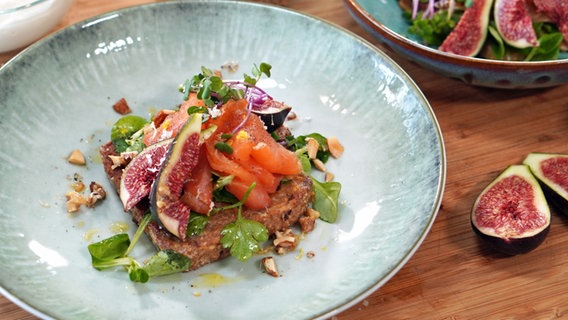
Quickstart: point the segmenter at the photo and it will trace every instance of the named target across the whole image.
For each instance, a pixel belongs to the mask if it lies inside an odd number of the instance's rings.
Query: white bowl
[[[0,52],[5,52],[21,48],[32,43],[48,33],[59,23],[74,0],[2,0],[0,3]]]

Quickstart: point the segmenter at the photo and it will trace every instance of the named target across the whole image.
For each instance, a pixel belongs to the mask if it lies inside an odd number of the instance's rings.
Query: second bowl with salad
[[[344,0],[346,7],[358,23],[381,43],[393,51],[425,68],[432,70],[448,77],[458,79],[468,84],[485,87],[515,89],[550,87],[568,83],[568,7],[563,0],[352,0]]]

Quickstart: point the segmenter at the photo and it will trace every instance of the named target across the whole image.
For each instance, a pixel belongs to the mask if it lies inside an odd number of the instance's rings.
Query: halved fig
[[[537,47],[539,44],[535,31],[533,27],[531,18],[524,0],[495,0],[494,9],[494,17],[497,28],[503,40],[508,44],[514,47],[518,48]]]
[[[182,240],[186,238],[187,225],[189,220],[190,208],[180,200],[182,194],[185,181],[197,164],[198,160],[200,145],[200,136],[202,117],[200,113],[192,114],[192,115],[176,136],[168,153],[165,161],[153,185],[152,190],[150,195],[151,207],[164,227],[170,232]]]
[[[527,165],[512,165],[506,169],[482,191],[474,203],[471,214],[471,223],[474,230],[479,237],[499,252],[509,255],[526,253],[535,249],[543,242],[547,235],[550,227],[550,210],[542,190],[537,180],[531,173]]]
[[[133,158],[123,171],[120,183],[120,198],[123,204],[125,211],[129,211],[144,198],[148,196],[151,190],[153,182],[161,169],[173,139],[168,139],[149,146],[142,150],[137,156]]]
[[[454,29],[446,38],[439,48],[442,51],[464,56],[474,56],[478,54],[482,47],[487,35],[489,19],[493,0],[475,0],[471,7],[467,8]]]
[[[539,181],[550,203],[560,212],[568,216],[568,154],[531,153],[524,159],[523,163],[529,166],[531,171]]]
[[[283,103],[272,100],[266,100],[263,104],[258,107],[253,109],[252,112],[258,115],[266,127],[266,130],[270,133],[274,131],[283,125],[288,115],[292,108]]]

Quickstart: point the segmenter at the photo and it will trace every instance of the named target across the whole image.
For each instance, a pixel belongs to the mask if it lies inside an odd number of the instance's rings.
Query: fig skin
[[[557,182],[553,180],[564,179],[564,181],[568,181],[568,154],[540,153],[534,152],[527,155],[523,162],[523,163],[528,166],[533,174],[539,182],[547,199],[554,209],[568,217],[568,185]],[[546,172],[543,170],[546,165],[550,166],[554,166],[553,173],[556,177],[546,176],[550,174],[550,169]]]
[[[471,211],[470,220],[472,228],[479,238],[497,251],[507,255],[516,255],[530,252],[542,244],[548,234],[550,227],[550,210],[543,192],[537,180],[526,165],[512,165],[507,168],[482,191],[475,201]]]
[[[288,115],[292,108],[282,103],[272,100],[268,100],[259,108],[252,111],[255,114],[261,119],[265,126],[267,131],[271,133],[283,125]]]
[[[544,242],[550,230],[550,225],[537,234],[533,236],[525,238],[514,238],[506,239],[485,234],[480,231],[472,222],[471,224],[474,231],[481,240],[496,251],[508,256],[512,256],[520,254],[524,254],[534,250]]]

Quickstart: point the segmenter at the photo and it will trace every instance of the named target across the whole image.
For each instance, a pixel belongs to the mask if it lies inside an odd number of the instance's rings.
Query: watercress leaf
[[[531,51],[532,52],[526,57],[532,61],[557,60],[560,51],[560,47],[563,41],[563,37],[561,33],[557,32],[553,32],[555,33],[544,34],[539,37],[539,46]]]
[[[134,260],[132,260],[132,263],[128,266],[127,270],[131,281],[134,282],[146,283],[149,279],[150,278],[148,273]]]
[[[146,262],[142,268],[147,274],[150,277],[162,276],[165,275],[182,272],[188,270],[190,267],[191,263],[189,258],[175,251],[168,249],[159,251],[149,259]]]
[[[128,234],[124,233],[120,233],[108,238],[98,242],[88,245],[88,250],[91,256],[93,265],[100,262],[109,261],[124,256],[127,251],[130,244],[131,243]]]
[[[312,205],[313,209],[320,213],[320,219],[327,222],[331,223],[335,222],[338,216],[339,206],[338,200],[341,189],[341,184],[337,182],[318,182],[315,178],[311,177],[313,182],[315,197]]]
[[[192,212],[191,213],[189,218],[188,225],[186,235],[190,237],[192,236],[199,235],[203,230],[209,222],[209,218],[206,216]]]

